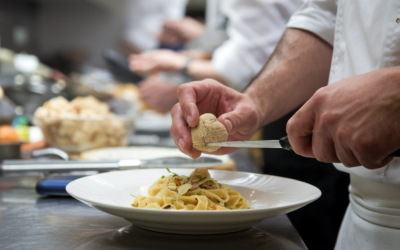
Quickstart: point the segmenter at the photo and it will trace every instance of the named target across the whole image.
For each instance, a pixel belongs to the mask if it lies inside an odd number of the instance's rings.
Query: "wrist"
[[[248,101],[246,101],[249,106],[249,111],[253,113],[255,117],[256,121],[256,127],[259,128],[263,126],[264,117],[264,113],[262,108],[261,107],[254,98],[249,95],[246,93],[243,94],[247,100]]]
[[[261,93],[263,92],[250,90],[251,91],[247,91],[243,94],[249,99],[249,101],[257,117],[258,125],[258,127],[261,127],[267,124],[269,114],[271,113],[270,109],[270,105],[267,104],[266,96]]]
[[[182,75],[186,76],[190,76],[189,71],[189,67],[193,60],[192,58],[186,58],[185,63],[184,61],[183,68],[182,66],[180,71]]]

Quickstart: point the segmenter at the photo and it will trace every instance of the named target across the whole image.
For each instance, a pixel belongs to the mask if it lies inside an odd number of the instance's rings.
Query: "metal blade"
[[[167,157],[163,158],[155,159],[148,160],[147,159],[146,164],[153,165],[158,165],[156,164],[163,165],[176,165],[189,164],[208,163],[222,163],[221,160],[215,158],[207,157],[203,157],[196,159],[187,158],[181,157]]]
[[[281,144],[280,144],[279,140],[256,140],[252,141],[235,141],[223,142],[209,143],[206,145],[211,146],[232,147],[245,148],[282,148]]]
[[[210,157],[201,157],[197,159],[194,159],[182,157],[167,157],[163,158],[146,160],[131,159],[123,160],[69,160],[67,161],[61,160],[5,160],[0,167],[0,174],[5,173],[28,172],[40,172],[44,171],[55,172],[82,171],[99,170],[99,171],[122,170],[142,168],[154,168],[177,167],[183,168],[186,167],[210,167],[219,165],[223,163],[221,160]]]
[[[54,172],[77,171],[102,170],[102,171],[115,170],[119,170],[119,161],[114,160],[104,161],[75,160],[68,161],[60,160],[4,160],[1,168],[2,172],[6,173],[9,172],[25,172],[48,171]]]

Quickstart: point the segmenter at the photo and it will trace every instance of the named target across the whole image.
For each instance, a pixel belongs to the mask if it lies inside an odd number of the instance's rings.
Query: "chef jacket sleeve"
[[[336,15],[337,9],[337,5],[335,0],[312,0],[303,3],[299,10],[295,12],[288,22],[287,27],[292,28],[296,28],[306,30],[313,33],[321,38],[333,46],[335,27]]]
[[[226,80],[229,86],[238,90],[243,90],[247,85],[257,74],[268,60],[281,38],[286,28],[286,25],[290,17],[298,8],[301,4],[300,0],[231,0],[227,1],[221,1],[222,7],[222,12],[228,17],[229,21],[227,31],[229,39],[213,52],[212,64],[219,75]]]

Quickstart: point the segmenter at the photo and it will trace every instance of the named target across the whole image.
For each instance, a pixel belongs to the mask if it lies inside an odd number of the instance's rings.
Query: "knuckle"
[[[183,115],[188,114],[190,113],[190,109],[191,103],[185,103],[180,106],[180,107],[183,114]]]
[[[351,133],[349,128],[345,126],[341,126],[337,129],[336,134],[336,138],[337,138],[339,142],[343,142],[345,140],[350,137]]]
[[[174,114],[176,114],[180,108],[180,104],[178,103],[176,104],[172,107],[171,112],[172,117],[174,117]]]
[[[294,116],[291,118],[290,118],[286,125],[286,131],[289,135],[294,133],[295,129],[296,117]]]
[[[335,122],[336,118],[334,113],[330,112],[324,112],[320,117],[320,125],[324,128],[325,128],[332,125]]]
[[[354,135],[351,141],[352,146],[356,152],[363,155],[366,154],[370,153],[371,151],[373,152],[375,146],[373,138],[369,135],[368,134],[366,135]]]
[[[188,87],[187,84],[183,84],[179,86],[177,90],[177,92],[178,96],[184,92]]]
[[[313,102],[320,103],[324,102],[328,95],[326,87],[321,87],[323,88],[318,89],[313,96],[312,99]]]

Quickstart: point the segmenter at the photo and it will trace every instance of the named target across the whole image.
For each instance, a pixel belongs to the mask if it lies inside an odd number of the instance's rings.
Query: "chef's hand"
[[[400,67],[392,67],[345,79],[318,90],[313,96],[288,122],[287,129],[289,140],[295,152],[306,157],[313,157],[322,162],[340,162],[348,167],[363,166],[369,169],[373,169],[383,167],[393,159],[387,156],[400,148]]]
[[[151,51],[138,54],[132,54],[129,59],[130,63],[130,69],[135,72],[146,73],[162,71],[167,72],[177,72],[183,69],[188,58],[184,55],[170,50],[155,50]]]
[[[201,154],[201,152],[193,148],[190,132],[187,126],[196,127],[199,121],[199,115],[206,113],[211,113],[218,117],[218,121],[222,123],[226,128],[228,132],[228,140],[235,141],[249,139],[256,131],[260,125],[260,113],[252,99],[245,95],[225,86],[215,80],[207,79],[206,80],[193,82],[181,85],[178,89],[178,93],[179,103],[174,106],[172,110],[172,126],[170,131],[175,143],[181,151],[193,158],[198,158]],[[212,153],[215,154],[226,154],[235,151],[236,149],[223,147]]]
[[[168,43],[187,42],[193,40],[201,35],[205,32],[205,28],[204,24],[192,18],[188,17],[183,18],[178,20],[169,20],[164,22],[163,29],[159,36],[159,40],[164,43]]]
[[[152,108],[162,113],[170,111],[174,104],[178,103],[178,99],[176,94],[178,86],[173,84],[157,80],[149,80],[139,83],[139,90],[142,100]]]

